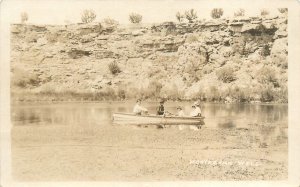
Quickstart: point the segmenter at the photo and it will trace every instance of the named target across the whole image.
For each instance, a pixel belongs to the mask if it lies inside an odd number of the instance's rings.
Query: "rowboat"
[[[160,116],[151,114],[147,115],[137,115],[130,113],[114,113],[113,116],[113,123],[116,124],[126,124],[145,125],[143,124],[151,125],[151,124],[155,125],[159,124],[166,125],[180,125],[184,124],[191,125],[191,124],[195,125],[199,125],[204,124],[204,117],[188,117],[168,116]]]

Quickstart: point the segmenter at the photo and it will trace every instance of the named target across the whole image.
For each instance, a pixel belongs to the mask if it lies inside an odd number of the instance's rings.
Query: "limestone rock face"
[[[108,89],[118,90],[123,89],[139,91],[149,89],[149,87],[159,88],[163,85],[160,91],[160,95],[179,95],[183,98],[203,97],[203,92],[208,93],[215,92],[216,86],[219,90],[224,90],[238,86],[246,87],[252,85],[256,88],[263,85],[259,85],[253,72],[257,71],[252,67],[269,65],[279,73],[278,78],[284,86],[287,81],[287,66],[288,45],[287,18],[283,16],[282,17],[221,19],[206,21],[197,21],[193,23],[180,23],[168,22],[146,26],[141,25],[112,27],[101,23],[81,24],[74,24],[59,26],[42,25],[40,26],[15,24],[11,26],[11,69],[20,67],[25,71],[22,76],[34,74],[37,80],[31,86],[29,78],[23,89],[39,91],[47,90],[53,86],[52,90],[70,90],[99,92]],[[231,66],[237,78],[231,82],[222,82],[218,76],[223,66]],[[113,62],[120,68],[120,72],[113,74],[109,67]],[[20,88],[20,84],[12,84],[12,89]],[[16,82],[20,79],[16,76]]]

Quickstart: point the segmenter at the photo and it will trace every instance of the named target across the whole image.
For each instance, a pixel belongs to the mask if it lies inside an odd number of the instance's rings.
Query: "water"
[[[243,161],[259,162],[261,166],[250,168],[249,176],[245,175],[245,179],[255,179],[267,172],[276,179],[286,178],[287,168],[287,129],[288,105],[254,104],[212,104],[206,103],[201,106],[202,112],[205,117],[205,125],[199,129],[194,126],[176,126],[161,128],[150,126],[116,125],[112,123],[112,113],[117,112],[131,112],[135,102],[102,102],[100,103],[58,103],[46,104],[36,103],[13,105],[11,109],[12,129],[12,166],[14,179],[21,180],[84,180],[121,180],[125,181],[136,180],[184,180],[219,179],[229,173],[225,179],[230,180],[234,179],[236,171],[229,168],[217,168],[207,166],[204,172],[189,164],[190,160],[205,159],[214,159],[218,161],[229,160],[234,162]],[[174,114],[178,105],[182,106],[187,115],[191,110],[191,102],[166,102],[165,109]],[[158,104],[154,102],[150,103],[143,103],[150,113],[154,113]],[[218,173],[216,178],[210,173]]]
[[[13,126],[44,125],[50,126],[51,125],[79,125],[84,124],[104,126],[108,127],[112,125],[112,114],[115,112],[131,112],[135,102],[104,102],[102,103],[69,103],[47,104],[25,104],[12,106],[12,120]],[[202,113],[205,118],[206,127],[215,128],[247,128],[251,124],[256,124],[279,125],[287,128],[288,112],[288,106],[281,104],[216,104],[206,103],[201,105]],[[191,110],[191,104],[187,102],[169,102],[164,105],[166,110],[172,113],[176,113],[176,106],[182,106],[187,115]],[[144,106],[149,109],[149,113],[154,113],[158,104],[154,102],[150,103],[143,103]]]

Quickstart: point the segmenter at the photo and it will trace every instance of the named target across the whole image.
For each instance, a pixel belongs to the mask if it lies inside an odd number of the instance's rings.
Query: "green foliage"
[[[219,68],[221,69],[217,71],[216,74],[218,78],[218,80],[220,80],[225,83],[229,83],[236,80],[236,78],[235,73],[233,68],[229,66],[224,66],[226,67]]]
[[[193,9],[189,9],[191,10],[185,11],[185,17],[188,21],[190,23],[194,22],[198,17],[196,11]]]
[[[221,8],[216,8],[212,9],[211,13],[211,17],[214,19],[216,19],[220,18],[223,14],[223,9]]]
[[[132,13],[129,15],[129,19],[131,23],[137,24],[141,22],[142,20],[142,15],[136,13]]]
[[[84,10],[82,14],[81,15],[81,19],[83,23],[89,23],[95,20],[96,16],[95,12],[91,9],[87,10]]]
[[[244,9],[241,9],[237,10],[234,14],[235,17],[241,17],[245,15],[245,10]]]
[[[117,63],[115,62],[111,62],[108,66],[110,72],[114,75],[120,73],[121,71]]]

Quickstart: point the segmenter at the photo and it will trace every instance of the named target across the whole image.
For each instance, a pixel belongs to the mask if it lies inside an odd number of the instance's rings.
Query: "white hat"
[[[200,105],[198,101],[196,102],[194,102],[193,106],[199,106]]]

